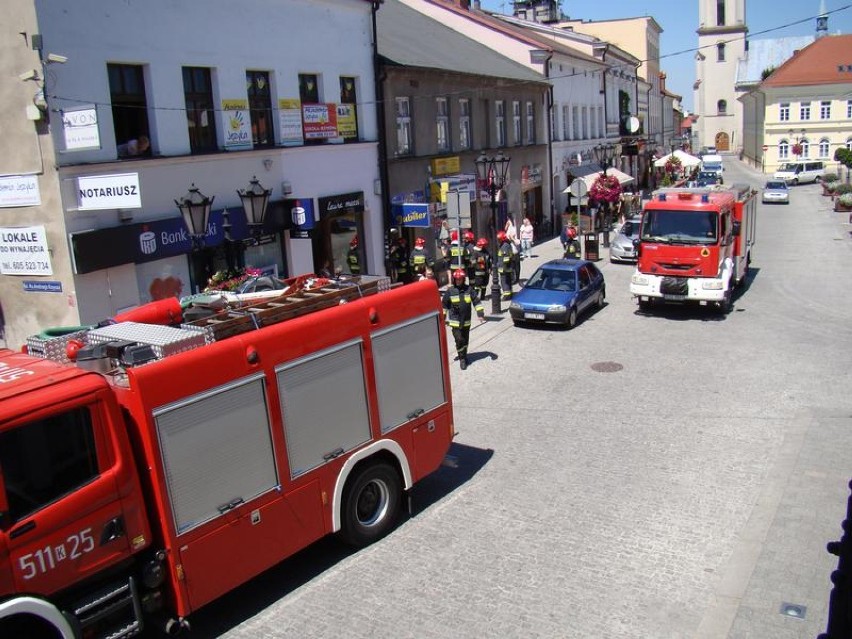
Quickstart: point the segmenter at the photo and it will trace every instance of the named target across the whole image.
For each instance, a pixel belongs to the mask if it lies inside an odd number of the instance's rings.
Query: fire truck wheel
[[[723,314],[727,314],[731,312],[733,307],[732,298],[732,293],[730,289],[726,291],[726,292],[720,305],[720,312]]]
[[[397,471],[388,463],[378,462],[364,467],[348,481],[344,493],[341,532],[342,539],[350,545],[357,547],[367,546],[387,534],[393,527],[399,514],[401,502],[401,483]]]
[[[566,325],[569,330],[574,328],[577,323],[577,311],[576,307],[572,307],[569,311],[568,317],[567,318]]]

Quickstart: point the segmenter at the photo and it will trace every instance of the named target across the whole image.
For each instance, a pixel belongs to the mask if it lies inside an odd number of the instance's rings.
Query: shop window
[[[117,145],[126,145],[132,140],[137,140],[141,137],[150,138],[149,130],[146,95],[144,79],[143,67],[139,65],[107,64],[111,99],[114,132]],[[150,147],[136,154],[141,155],[150,155]]]
[[[436,140],[438,152],[448,152],[450,148],[449,114],[448,109],[448,100],[444,97],[438,97],[435,102],[436,112]]]
[[[397,144],[396,153],[399,157],[413,154],[412,141],[412,128],[410,104],[410,97],[398,97],[395,99],[396,111],[397,137]]]
[[[253,147],[268,147],[274,145],[274,134],[269,73],[264,71],[246,71],[246,80],[251,123]]]
[[[495,134],[496,138],[495,142],[497,147],[502,147],[506,146],[506,134],[505,111],[505,102],[501,100],[497,100],[495,103]]]
[[[340,76],[340,105],[347,105],[346,108],[338,113],[338,125],[341,126],[341,116],[347,119],[348,126],[343,129],[343,133],[344,143],[357,142],[359,138],[358,125],[357,96],[357,89],[356,78]]]
[[[522,142],[521,115],[521,107],[519,101],[512,101],[513,141],[515,145],[520,145]]]
[[[535,134],[535,118],[534,105],[532,101],[527,101],[525,107],[526,105],[526,144],[535,144],[536,137]]]
[[[467,150],[472,148],[470,113],[470,99],[459,99],[459,142],[461,150]]]
[[[89,408],[78,408],[73,410],[44,418],[7,430],[0,435],[0,466],[3,472],[10,522],[17,522],[64,495],[96,478],[99,474],[92,421]]]
[[[209,68],[195,67],[183,67],[183,77],[186,113],[191,153],[195,154],[216,151],[217,147],[215,120],[215,113],[212,92],[211,72]]]

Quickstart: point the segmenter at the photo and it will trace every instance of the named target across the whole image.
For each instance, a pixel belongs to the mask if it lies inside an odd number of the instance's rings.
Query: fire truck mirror
[[[738,221],[734,221],[732,227],[732,232],[733,236],[738,237],[739,237],[741,228],[741,223]]]

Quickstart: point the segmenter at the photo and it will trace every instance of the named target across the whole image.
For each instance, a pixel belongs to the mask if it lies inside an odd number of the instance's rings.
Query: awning
[[[700,159],[685,152],[678,149],[671,153],[666,155],[654,161],[655,167],[664,167],[668,161],[673,156],[677,157],[681,162],[681,165],[685,168],[691,168],[697,166],[701,163]]]
[[[608,168],[606,172],[608,176],[617,176],[619,183],[623,185],[628,183],[634,181],[633,177],[615,168]],[[597,171],[579,177],[576,179],[581,179],[587,184],[587,189],[591,189],[591,188],[598,176],[602,175],[604,171]],[[569,194],[570,194],[570,186],[562,191]]]

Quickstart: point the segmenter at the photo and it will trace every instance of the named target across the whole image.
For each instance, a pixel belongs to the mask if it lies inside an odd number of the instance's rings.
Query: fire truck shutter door
[[[154,412],[175,526],[179,534],[223,514],[233,505],[248,501],[278,485],[262,376],[254,376],[158,409]]]
[[[438,332],[440,328],[437,315],[430,316],[376,333],[373,337],[373,349],[382,433],[386,433],[422,413],[445,403],[441,355],[436,346],[439,342]]]
[[[371,436],[362,358],[362,345],[360,340],[287,365],[276,370],[283,415],[291,477],[294,478],[329,461],[369,440]]]

